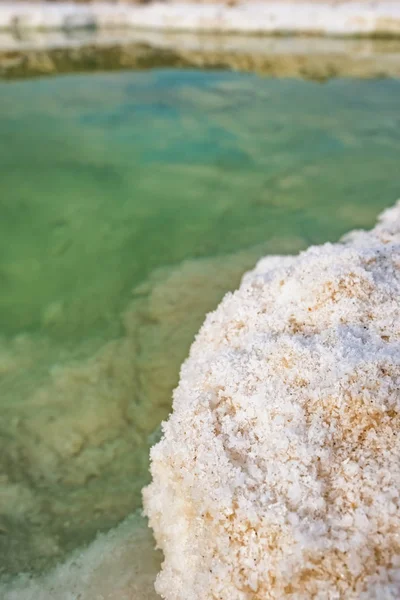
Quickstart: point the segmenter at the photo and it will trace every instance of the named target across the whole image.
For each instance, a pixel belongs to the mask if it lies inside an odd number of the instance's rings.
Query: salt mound
[[[216,311],[208,316],[181,371],[181,380],[174,396],[173,414],[164,426],[164,438],[151,450],[153,483],[144,491],[145,507],[165,561],[155,589],[167,600],[260,600],[288,598],[297,599],[391,599],[400,598],[400,444],[399,440],[400,390],[400,204],[383,214],[374,231],[352,233],[339,244],[311,248],[295,257],[266,257],[245,277],[238,292],[227,295]]]

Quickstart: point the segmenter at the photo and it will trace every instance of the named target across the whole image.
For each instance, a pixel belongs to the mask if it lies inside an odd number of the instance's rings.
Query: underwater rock
[[[400,284],[400,203],[382,215],[372,232],[353,232],[337,244],[326,244],[289,257],[266,257],[245,277],[238,291],[227,295],[216,311],[208,316],[181,370],[180,384],[174,395],[173,414],[163,426],[163,438],[151,451],[152,484],[144,490],[145,509],[165,560],[155,588],[166,600],[259,600],[293,598],[395,599],[400,597]]]
[[[117,339],[93,343],[88,340],[70,349],[58,347],[52,338],[30,334],[21,335],[11,340],[0,337],[0,399],[2,408],[0,416],[0,577],[25,571],[40,572],[59,563],[73,550],[93,540],[97,531],[108,531],[141,505],[141,488],[149,482],[148,455],[160,423],[170,413],[172,392],[178,382],[180,365],[187,355],[190,344],[206,313],[216,307],[227,290],[237,288],[242,275],[268,248],[254,248],[231,255],[186,261],[175,266],[155,270],[147,280],[133,289],[133,296],[122,316],[124,331]],[[272,240],[273,246],[289,252],[304,244],[304,239]]]
[[[97,599],[100,591],[107,600],[143,600],[155,597],[153,583],[160,564],[146,520],[131,517],[114,531],[85,547],[95,536],[97,531],[105,531],[117,524],[140,505],[141,489],[148,481],[148,448],[157,440],[160,422],[170,411],[172,389],[178,384],[179,368],[206,313],[217,305],[227,290],[237,287],[243,272],[267,251],[295,252],[305,245],[304,239],[279,237],[264,245],[230,255],[190,260],[172,267],[155,270],[147,280],[133,289],[133,296],[122,316],[125,331],[119,338],[94,344],[88,340],[70,349],[57,346],[52,338],[22,333],[14,339],[0,338],[0,396],[2,407],[0,420],[0,600]],[[20,571],[28,571],[36,577],[16,576]],[[72,558],[65,558],[79,546]],[[115,581],[125,582],[123,589]]]

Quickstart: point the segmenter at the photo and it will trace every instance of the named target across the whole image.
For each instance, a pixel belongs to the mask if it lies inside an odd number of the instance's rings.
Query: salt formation
[[[399,440],[400,386],[400,203],[383,214],[374,231],[349,234],[340,244],[312,247],[295,257],[266,257],[245,277],[238,292],[227,295],[216,311],[208,316],[181,371],[180,383],[175,393],[172,416],[164,426],[164,438],[151,450],[153,483],[144,491],[145,508],[165,559],[155,589],[167,600],[258,600],[281,599],[391,599],[400,598],[400,444]]]
[[[0,585],[0,600],[157,600],[153,582],[159,563],[159,556],[154,551],[154,545],[145,522],[139,515],[134,514],[112,531],[105,535],[101,535],[83,552],[77,552],[65,562],[46,575],[34,580],[22,575],[9,584]]]

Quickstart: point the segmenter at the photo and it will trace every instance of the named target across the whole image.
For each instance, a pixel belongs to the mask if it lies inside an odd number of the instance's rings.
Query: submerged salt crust
[[[304,245],[304,240],[281,238],[264,245],[226,256],[188,260],[174,267],[156,269],[146,281],[133,289],[133,297],[122,315],[125,333],[119,338],[109,341],[92,356],[84,358],[84,348],[75,348],[72,356],[48,374],[38,372],[38,362],[45,367],[49,355],[56,358],[59,350],[50,339],[40,339],[36,336],[18,336],[10,346],[0,338],[0,371],[3,381],[18,380],[19,396],[2,390],[0,457],[0,600],[148,600],[157,598],[153,583],[160,566],[160,554],[155,551],[153,537],[145,519],[136,512],[107,534],[103,534],[87,546],[97,532],[113,526],[139,506],[140,490],[148,481],[148,454],[150,445],[159,437],[159,423],[169,412],[172,389],[176,386],[180,364],[187,354],[190,343],[208,311],[215,307],[227,290],[236,288],[243,272],[272,247],[292,253]],[[29,570],[31,576],[20,573]]]
[[[400,464],[399,460],[400,370],[400,204],[383,214],[375,230],[350,234],[339,244],[313,247],[294,257],[266,257],[245,277],[238,292],[227,295],[216,311],[208,316],[181,371],[181,380],[174,396],[173,413],[164,427],[164,438],[151,450],[153,483],[144,491],[145,509],[165,559],[155,589],[167,600],[261,600],[286,598],[305,599],[391,599],[400,598]]]
[[[108,534],[99,536],[84,552],[75,552],[65,563],[60,565],[51,572],[35,580],[23,575],[19,576],[13,582],[0,586],[0,599],[5,600],[157,600],[158,597],[154,590],[154,575],[159,564],[159,558],[153,547],[153,541],[145,522],[138,514],[134,514]]]

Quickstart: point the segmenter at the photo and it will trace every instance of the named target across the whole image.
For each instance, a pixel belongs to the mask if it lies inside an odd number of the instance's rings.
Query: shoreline
[[[272,77],[290,77],[321,81],[339,77],[368,78],[400,77],[400,40],[359,40],[322,38],[318,39],[300,38],[259,38],[252,36],[228,36],[185,34],[169,34],[158,31],[114,31],[77,32],[68,34],[64,32],[31,33],[19,39],[7,32],[0,32],[0,80],[10,80],[49,75],[156,68],[221,69],[255,73]]]
[[[100,3],[89,4],[59,3],[48,3],[6,2],[0,3],[0,31],[55,30],[73,31],[79,29],[112,29],[119,28],[140,30],[177,31],[223,34],[244,33],[251,35],[296,35],[346,37],[400,37],[400,2],[379,0],[375,2],[361,2],[331,3],[323,1],[293,2],[247,2],[231,5],[220,3],[213,4],[175,3],[152,2],[144,5]]]

